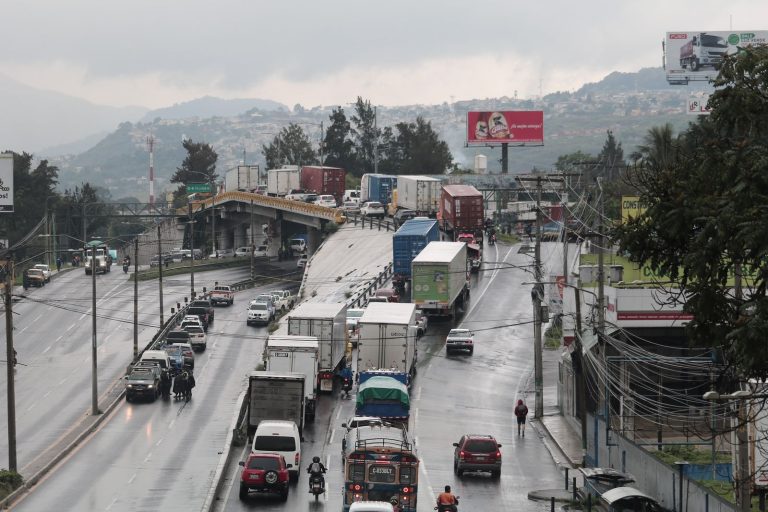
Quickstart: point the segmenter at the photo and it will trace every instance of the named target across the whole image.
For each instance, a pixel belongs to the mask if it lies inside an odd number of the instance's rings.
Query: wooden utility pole
[[[134,306],[133,321],[134,325],[133,342],[133,356],[134,362],[138,360],[138,286],[138,236],[134,241]]]
[[[13,268],[10,256],[5,265],[6,274],[4,295],[5,309],[6,339],[7,393],[8,437],[9,458],[8,465],[10,471],[17,472],[16,435],[15,400],[15,364],[16,358],[13,343],[13,323],[12,302]]]

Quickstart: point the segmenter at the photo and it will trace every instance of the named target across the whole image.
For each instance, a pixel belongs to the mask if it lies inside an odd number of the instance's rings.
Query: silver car
[[[451,329],[448,334],[446,340],[446,353],[449,354],[455,351],[468,351],[470,355],[473,354],[474,344],[474,333],[468,329]]]

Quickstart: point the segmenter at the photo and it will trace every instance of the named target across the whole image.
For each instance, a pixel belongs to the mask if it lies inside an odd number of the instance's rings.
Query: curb
[[[49,472],[53,469],[67,456],[89,436],[95,432],[122,400],[125,394],[124,388],[96,419],[91,425],[80,433],[65,447],[60,452],[55,455],[39,470],[29,478],[17,489],[0,502],[0,508],[6,509],[18,499],[29,491]]]
[[[530,423],[542,440],[545,446],[550,453],[554,461],[558,467],[567,467],[571,469],[577,469],[580,465],[571,461],[565,452],[560,446],[542,421],[533,418]]]
[[[243,390],[237,399],[237,403],[241,404],[236,410],[225,441],[225,446],[214,473],[213,482],[208,492],[205,500],[201,509],[202,512],[212,512],[216,502],[215,498],[220,493],[224,480],[224,469],[230,465],[232,459],[232,455],[235,451],[232,444],[233,434],[238,424],[242,408],[242,403],[245,399],[247,391]]]

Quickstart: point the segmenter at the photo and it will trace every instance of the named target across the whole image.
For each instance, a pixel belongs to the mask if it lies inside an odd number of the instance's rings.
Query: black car
[[[169,332],[166,336],[166,343],[169,345],[177,343],[190,343],[190,334],[185,330],[174,330]]]
[[[191,306],[187,310],[186,314],[198,316],[201,320],[204,330],[207,332],[210,319],[207,307]]]
[[[126,400],[129,402],[136,398],[147,398],[152,402],[160,395],[160,384],[161,372],[159,366],[155,365],[137,365],[126,378]]]
[[[207,309],[208,313],[208,322],[213,324],[214,320],[215,309],[209,298],[199,299],[194,300],[190,303],[190,307],[203,307]]]
[[[396,212],[393,217],[393,222],[395,227],[399,227],[408,220],[415,218],[417,214],[414,210],[401,209]]]

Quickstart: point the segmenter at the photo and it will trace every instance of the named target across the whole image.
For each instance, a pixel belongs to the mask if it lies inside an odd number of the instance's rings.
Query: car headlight
[[[146,387],[148,388],[152,388],[155,386],[151,384]]]
[[[133,384],[129,384],[128,383],[127,388],[132,389],[134,387]]]

